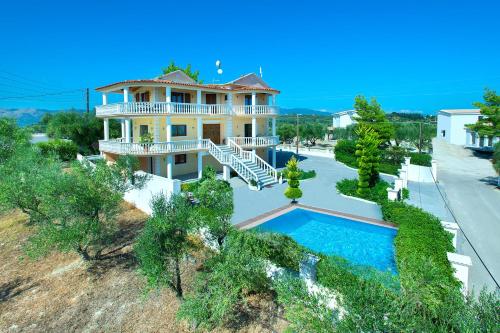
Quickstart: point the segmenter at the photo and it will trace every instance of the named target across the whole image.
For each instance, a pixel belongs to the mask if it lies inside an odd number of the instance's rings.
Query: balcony
[[[147,156],[162,155],[170,153],[184,152],[204,150],[209,150],[209,139],[195,140],[185,140],[166,142],[142,143],[129,143],[123,142],[123,139],[114,139],[109,141],[101,140],[99,142],[99,150],[102,152],[123,155],[129,154],[139,156]]]
[[[141,116],[168,115],[217,116],[226,116],[230,115],[243,116],[266,115],[278,115],[278,106],[260,105],[249,106],[243,105],[235,105],[231,106],[226,104],[207,104],[185,103],[163,102],[129,102],[127,103],[118,103],[96,106],[96,113],[97,117],[118,117]]]
[[[244,148],[254,148],[274,146],[279,144],[279,137],[277,136],[259,136],[254,138],[252,137],[230,137],[228,138],[238,145]]]

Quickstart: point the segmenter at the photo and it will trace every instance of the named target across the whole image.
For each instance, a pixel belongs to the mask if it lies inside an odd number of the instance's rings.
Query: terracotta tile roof
[[[178,82],[170,80],[166,80],[159,78],[149,79],[129,80],[121,81],[110,84],[96,88],[96,91],[104,91],[114,87],[119,88],[123,86],[129,85],[144,84],[162,84],[176,86],[197,87],[201,88],[217,90],[222,91],[267,91],[271,92],[280,93],[280,91],[269,87],[265,87],[261,85],[257,86],[249,85],[244,85],[235,83],[240,79],[249,75],[251,75],[247,74],[235,80],[222,84],[206,84],[196,83]]]

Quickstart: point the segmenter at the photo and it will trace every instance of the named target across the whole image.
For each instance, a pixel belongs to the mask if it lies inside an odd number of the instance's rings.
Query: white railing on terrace
[[[240,146],[251,146],[256,147],[260,146],[265,147],[279,144],[279,137],[277,136],[260,136],[258,137],[227,137],[235,143]]]
[[[96,106],[96,115],[101,117],[110,116],[122,116],[145,115],[174,115],[178,114],[187,115],[271,115],[277,114],[277,106],[261,105],[250,106],[238,105],[233,105],[232,108],[226,104],[207,104],[185,103],[163,102],[130,102],[128,103],[118,103]]]
[[[123,139],[108,140],[110,141],[100,140],[99,143],[99,151],[118,154],[147,155],[156,155],[169,153],[180,152],[195,150],[209,149],[209,139],[195,140],[185,140],[166,142],[140,143],[129,143],[123,142]]]
[[[266,174],[271,176],[277,181],[278,177],[276,168],[274,168],[259,156],[250,151],[247,151],[237,144],[230,138],[228,138],[228,145],[236,155],[242,159],[242,160],[251,161],[257,165],[259,169],[263,170]]]
[[[273,115],[278,113],[277,108],[276,106],[264,105],[233,105],[233,113],[236,115]]]

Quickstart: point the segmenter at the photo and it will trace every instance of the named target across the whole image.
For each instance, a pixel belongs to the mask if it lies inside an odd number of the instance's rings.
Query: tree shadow
[[[143,229],[144,223],[140,223],[120,224],[117,230],[113,235],[111,239],[111,243],[101,255],[98,260],[93,260],[87,269],[88,272],[93,274],[98,277],[103,275],[111,269],[119,269],[127,271],[134,270],[137,268],[137,261],[134,255],[133,256],[132,246],[136,238],[142,229]]]
[[[472,153],[473,156],[480,159],[491,160],[493,152],[491,151],[485,151],[473,149],[470,149]]]
[[[493,187],[494,188],[500,187],[498,185],[498,177],[493,176],[489,176],[487,177],[481,178],[480,181],[484,183]]]
[[[13,280],[6,283],[0,285],[0,303],[5,302],[17,296],[18,296],[24,292],[29,290],[39,285],[39,283],[33,283],[30,278],[26,279],[18,277]]]

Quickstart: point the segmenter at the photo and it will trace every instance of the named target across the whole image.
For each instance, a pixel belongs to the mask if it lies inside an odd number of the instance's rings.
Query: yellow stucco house
[[[275,101],[279,91],[270,87],[256,74],[251,73],[224,84],[199,84],[180,70],[152,79],[122,81],[97,88],[102,93],[103,103],[96,107],[96,116],[104,119],[104,140],[99,140],[99,149],[106,160],[113,161],[120,155],[130,154],[138,157],[143,171],[167,178],[185,180],[200,177],[204,166],[210,165],[223,172],[224,179],[229,179],[231,169],[248,183],[261,188],[277,181],[276,162],[276,146],[279,141],[276,135],[276,119],[278,111]],[[121,138],[109,138],[109,120],[112,118],[121,120]],[[109,94],[121,94],[124,102],[116,103],[108,103]]]

